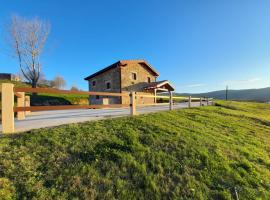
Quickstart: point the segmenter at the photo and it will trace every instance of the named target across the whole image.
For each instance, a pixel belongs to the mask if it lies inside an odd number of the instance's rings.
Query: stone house
[[[159,92],[163,92],[174,91],[174,89],[168,81],[156,81],[159,74],[155,69],[144,60],[121,60],[89,76],[85,78],[89,85],[89,91],[96,92],[126,93],[128,93],[132,91],[141,94],[151,95],[155,95]],[[90,96],[89,100],[92,105],[99,104],[97,105],[104,104],[102,105],[111,104],[129,104],[130,102],[129,97],[118,97],[102,96],[96,95],[98,96]],[[137,98],[137,104],[151,104],[156,102],[156,98],[148,97],[141,97]]]

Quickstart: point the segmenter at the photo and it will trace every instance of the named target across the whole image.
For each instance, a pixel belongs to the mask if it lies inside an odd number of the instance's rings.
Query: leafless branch
[[[23,75],[32,85],[32,87],[36,87],[40,77],[41,69],[40,56],[42,52],[46,42],[48,36],[50,31],[50,24],[46,22],[42,21],[37,18],[28,19],[15,15],[11,17],[11,22],[8,30],[10,41],[11,47],[13,51],[15,56],[18,58],[19,64],[20,69]]]

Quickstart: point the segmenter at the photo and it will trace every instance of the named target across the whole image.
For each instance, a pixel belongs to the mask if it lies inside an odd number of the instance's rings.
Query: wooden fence
[[[111,108],[117,108],[130,107],[130,115],[132,116],[137,114],[136,109],[139,106],[160,105],[159,103],[149,104],[137,105],[136,98],[140,97],[147,98],[157,98],[168,99],[170,102],[165,104],[169,105],[169,110],[172,110],[174,105],[173,100],[188,100],[188,107],[191,107],[192,100],[200,101],[200,106],[202,106],[205,100],[209,106],[209,99],[201,98],[181,97],[173,97],[173,93],[170,93],[170,96],[161,96],[147,95],[134,92],[126,93],[117,93],[99,92],[77,91],[62,90],[46,88],[16,88],[13,84],[7,83],[3,83],[0,89],[1,94],[2,98],[2,133],[12,133],[15,131],[14,124],[14,113],[17,113],[17,119],[20,120],[25,119],[25,117],[29,112],[34,111],[62,110],[71,109],[88,109]],[[90,95],[88,96],[97,95],[101,96],[122,97],[130,97],[130,104],[120,104],[98,105],[71,105],[49,106],[30,106],[30,100],[29,96],[26,96],[25,93],[46,93],[53,94],[51,93],[60,94],[67,94]],[[17,105],[18,106],[14,107],[14,95],[17,99]]]

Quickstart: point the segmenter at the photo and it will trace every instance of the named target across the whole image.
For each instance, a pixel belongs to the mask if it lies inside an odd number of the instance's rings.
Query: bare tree
[[[11,19],[11,22],[8,29],[11,47],[16,57],[18,58],[19,62],[20,69],[22,73],[26,80],[30,82],[33,88],[36,88],[40,77],[41,69],[40,57],[49,33],[50,31],[50,24],[46,22],[42,21],[37,18],[28,19],[14,15]]]
[[[76,85],[72,85],[71,89],[69,90],[74,91],[79,91],[79,89]]]
[[[26,80],[26,79],[20,70],[17,74],[17,75],[19,78],[21,82],[26,82],[29,80]]]
[[[52,87],[59,89],[60,89],[66,86],[66,82],[63,77],[59,76],[57,76],[53,79],[55,80],[52,80]]]
[[[51,80],[47,80],[44,73],[43,73],[41,70],[40,75],[38,82],[39,87],[53,87],[51,86],[52,82]]]

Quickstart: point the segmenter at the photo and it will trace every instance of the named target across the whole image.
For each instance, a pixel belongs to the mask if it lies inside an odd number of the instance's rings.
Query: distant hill
[[[266,87],[268,88],[255,89],[235,90],[229,90],[228,95],[228,99],[231,100],[236,100],[251,101],[266,102],[270,102],[270,87]],[[178,93],[175,95],[184,96],[191,96],[189,95],[196,97],[211,97],[217,99],[225,99],[226,90],[220,90],[220,91],[216,91],[205,93],[192,94],[188,93]]]

